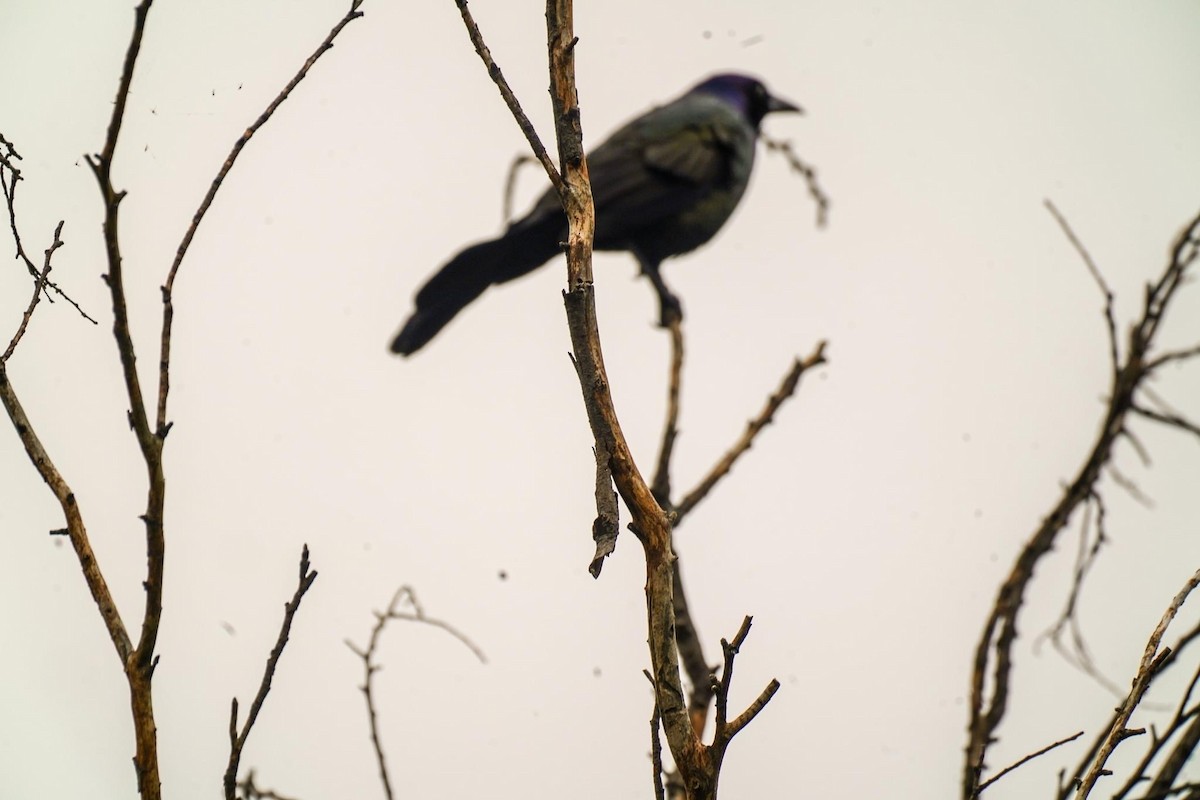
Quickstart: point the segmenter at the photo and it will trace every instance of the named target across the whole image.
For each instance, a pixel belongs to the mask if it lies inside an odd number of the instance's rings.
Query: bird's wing
[[[604,249],[621,248],[630,237],[688,209],[731,181],[730,166],[743,121],[721,102],[688,97],[655,109],[621,128],[587,155],[597,219],[597,248]],[[563,213],[553,188],[541,197],[529,214],[516,225],[522,228]]]
[[[623,240],[689,209],[731,181],[730,168],[736,135],[731,127],[740,120],[730,118],[724,107],[677,103],[654,110],[620,130],[588,156],[597,220],[598,247],[619,246]]]

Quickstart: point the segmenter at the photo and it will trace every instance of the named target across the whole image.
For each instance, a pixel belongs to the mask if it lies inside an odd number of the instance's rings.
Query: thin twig
[[[44,269],[40,272],[24,248],[18,226],[16,208],[16,194],[18,182],[24,179],[21,171],[13,162],[22,158],[11,143],[0,134],[0,143],[4,149],[0,154],[0,190],[4,194],[9,221],[9,225],[16,250],[16,257],[23,262],[27,270],[34,279],[36,287],[45,292],[47,302],[54,303],[51,292],[66,300],[85,319],[94,324],[98,322],[85,312],[82,307],[54,282],[47,277],[48,270]]]
[[[237,729],[238,703],[236,697],[232,700],[229,730],[230,744],[230,753],[223,781],[226,800],[235,800],[236,778],[242,752],[267,696],[280,659],[288,641],[291,627],[302,600],[319,573],[310,569],[309,552],[306,543],[302,549],[297,587],[291,600],[285,604],[285,613],[279,634],[267,660],[262,679],[240,733]]]
[[[1135,733],[1126,727],[1130,717],[1158,672],[1169,649],[1160,652],[1159,645],[1166,630],[1190,594],[1200,583],[1200,570],[1197,570],[1173,599],[1149,638],[1133,680],[1129,694],[1118,708],[1115,718],[1090,768],[1083,777],[1076,791],[1076,800],[1086,800],[1101,775],[1106,773],[1105,766],[1109,757],[1122,740]]]
[[[382,634],[389,621],[398,620],[417,622],[433,626],[449,633],[465,645],[484,664],[488,663],[482,650],[463,634],[446,622],[428,617],[411,587],[401,586],[394,594],[385,612],[375,612],[376,622],[371,632],[367,649],[361,649],[347,639],[346,644],[363,661],[365,675],[364,682],[359,688],[363,692],[367,707],[371,739],[385,795],[390,800],[394,797],[392,785],[381,738],[374,692],[374,676],[383,667],[374,661]],[[400,610],[404,604],[411,605],[413,612],[405,612]]]
[[[764,143],[769,152],[778,152],[783,155],[791,168],[802,176],[805,181],[810,196],[816,204],[817,210],[817,227],[823,227],[827,224],[830,200],[818,182],[815,168],[799,157],[795,152],[791,141],[773,139],[760,133],[760,138]]]
[[[1106,322],[1110,351],[1110,368],[1114,374],[1118,371],[1120,361],[1118,340],[1114,306],[1114,294],[1088,251],[1065,218],[1050,199],[1045,199],[1044,205],[1053,217],[1068,240],[1082,259],[1105,299],[1104,315]]]
[[[200,225],[223,183],[245,146],[258,130],[264,126],[321,57],[333,47],[335,39],[348,24],[364,15],[359,9],[364,0],[352,0],[349,10],[330,32],[292,78],[259,116],[236,141],[197,209],[178,247],[166,281],[162,288],[163,318],[160,341],[159,376],[156,416],[156,430],[165,433],[167,429],[167,402],[170,388],[169,371],[171,340],[174,313],[173,300],[173,288],[181,264]]]
[[[1084,730],[1075,734],[1057,741],[1025,756],[1002,770],[994,776],[980,784],[977,790],[976,797],[987,788],[1008,774],[1032,760],[1065,744],[1073,741],[1084,735]]]
[[[714,740],[711,748],[715,759],[719,762],[732,739],[764,708],[781,686],[776,679],[772,679],[756,699],[735,719],[727,722],[727,711],[728,697],[732,681],[734,661],[750,631],[753,617],[746,616],[732,642],[722,639],[721,644],[724,656],[724,664],[721,678],[715,687],[716,697],[715,727]]]
[[[675,526],[702,501],[721,479],[727,475],[737,461],[752,445],[759,432],[773,421],[775,415],[783,404],[794,394],[801,378],[806,371],[826,362],[825,353],[826,342],[821,341],[810,355],[803,359],[797,358],[775,392],[768,399],[760,414],[749,422],[742,435],[694,489],[687,494],[675,508]]]
[[[51,261],[53,253],[64,244],[61,238],[64,221],[60,221],[55,229],[52,244],[46,251],[42,270],[35,277],[32,295],[16,331],[4,352],[0,357],[0,363],[6,363],[11,357],[27,330],[35,310],[44,292],[43,288],[47,283],[47,278],[52,268]]]
[[[663,509],[670,509],[671,480],[670,475],[671,461],[678,432],[683,363],[685,354],[681,315],[675,314],[667,316],[667,327],[671,342],[671,359],[668,377],[668,391],[666,419],[654,476],[650,489]]]
[[[997,730],[1006,713],[1018,616],[1037,564],[1052,549],[1059,534],[1077,508],[1095,494],[1095,485],[1112,457],[1113,446],[1126,429],[1126,418],[1147,375],[1147,355],[1153,345],[1155,334],[1188,267],[1196,260],[1200,231],[1200,214],[1188,222],[1172,247],[1171,257],[1158,282],[1147,289],[1142,317],[1130,330],[1123,363],[1114,365],[1107,408],[1096,440],[1074,479],[1065,488],[1060,499],[1024,545],[1009,574],[1001,586],[977,644],[971,678],[968,733],[961,797],[972,798],[977,790],[989,747],[996,739]],[[1096,267],[1087,257],[1089,272]]]
[[[693,621],[681,572],[681,560],[676,552],[676,558],[673,564],[673,592],[672,597],[674,606],[676,639],[681,662],[691,688],[688,706],[693,728],[697,736],[702,736],[706,725],[709,706],[713,696],[713,689],[710,677],[713,672],[704,655],[702,643]]]
[[[478,27],[468,8],[467,0],[455,0],[474,48],[486,67],[489,75],[499,90],[501,95],[526,138],[536,158],[542,165],[551,181],[560,194],[564,191],[565,185],[562,178],[541,141],[532,123],[526,115],[498,65],[494,61]]]
[[[1135,403],[1132,409],[1137,415],[1156,422],[1173,427],[1194,435],[1200,438],[1200,426],[1181,415],[1158,412]]]
[[[655,800],[665,800],[665,792],[663,780],[662,746],[660,732],[661,724],[657,701],[657,691],[655,690],[653,677],[648,670],[643,670],[643,674],[651,684],[652,693],[655,698],[650,724],[651,734],[652,783],[654,788]]]

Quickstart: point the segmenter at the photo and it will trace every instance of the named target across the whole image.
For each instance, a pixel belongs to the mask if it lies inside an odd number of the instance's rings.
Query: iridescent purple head
[[[693,88],[690,92],[712,95],[718,97],[736,108],[747,117],[756,130],[764,117],[769,113],[780,112],[804,113],[800,107],[790,102],[771,95],[763,83],[757,79],[743,74],[725,73],[710,77]]]

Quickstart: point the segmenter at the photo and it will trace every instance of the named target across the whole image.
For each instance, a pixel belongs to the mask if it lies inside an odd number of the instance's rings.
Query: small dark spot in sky
[[[593,676],[597,678],[602,677],[602,672],[601,668],[597,666],[593,668]]]
[[[971,443],[971,433],[962,433],[962,441],[965,443]]]
[[[759,44],[764,41],[765,37],[761,34],[752,36],[740,42],[742,47],[750,47]]]
[[[236,635],[236,629],[231,624],[226,621],[221,621],[220,625],[225,632],[229,635],[232,636]]]
[[[702,32],[702,37],[705,39],[711,39],[712,37],[712,33],[710,30],[706,30]]]
[[[502,569],[498,572],[498,576],[499,580],[503,581],[507,580],[508,576],[507,571]]]

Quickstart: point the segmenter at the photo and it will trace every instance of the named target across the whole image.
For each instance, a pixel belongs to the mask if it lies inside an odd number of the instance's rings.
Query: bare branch
[[[1082,259],[1105,299],[1104,315],[1106,320],[1110,350],[1110,368],[1115,376],[1119,367],[1119,351],[1114,306],[1114,295],[1091,256],[1064,217],[1051,200],[1047,199],[1043,203],[1056,221],[1065,235]]]
[[[651,756],[653,777],[652,781],[655,793],[655,800],[665,800],[665,793],[662,778],[663,774],[662,751],[660,732],[661,723],[657,703],[657,691],[654,686],[654,678],[648,670],[643,670],[644,675],[650,683],[655,699],[650,725],[651,731]]]
[[[562,178],[537,134],[535,128],[525,113],[499,67],[492,58],[491,53],[483,39],[479,28],[469,10],[466,0],[455,0],[467,30],[469,38],[513,116],[527,140],[536,158],[542,165],[551,181],[560,194],[564,191],[565,185]]]
[[[824,227],[827,223],[830,200],[818,182],[815,168],[803,160],[795,153],[792,143],[786,140],[776,140],[764,135],[760,134],[760,138],[764,143],[769,152],[778,152],[783,155],[793,170],[801,175],[807,186],[809,194],[817,206],[817,227]]]
[[[86,584],[99,611],[123,667],[128,664],[133,650],[133,646],[91,546],[81,511],[73,490],[57,468],[41,442],[8,377],[5,363],[0,360],[0,401],[4,406],[23,446],[32,463],[59,503],[67,525],[66,531],[81,567]]]
[[[375,612],[376,623],[372,630],[367,648],[362,650],[347,639],[346,644],[363,661],[365,674],[364,681],[360,688],[364,695],[367,706],[371,738],[385,795],[390,800],[394,797],[392,785],[382,744],[378,721],[378,716],[373,687],[374,676],[382,667],[375,660],[381,636],[388,622],[394,620],[418,622],[442,629],[463,643],[483,664],[487,663],[485,654],[471,640],[448,623],[427,617],[412,588],[402,585],[394,594],[385,612]],[[405,604],[411,605],[413,612],[404,612],[399,609]]]
[[[1134,404],[1134,397],[1148,373],[1147,358],[1160,323],[1189,265],[1196,260],[1200,221],[1200,214],[1188,222],[1176,241],[1170,259],[1158,283],[1148,288],[1142,317],[1131,329],[1124,359],[1113,371],[1108,403],[1097,439],[1073,480],[1065,488],[1060,499],[1025,544],[998,593],[978,643],[971,678],[969,734],[963,775],[962,798],[972,798],[977,790],[987,754],[1006,712],[1012,665],[1012,651],[1017,633],[1017,619],[1036,566],[1050,549],[1076,509],[1094,495],[1096,483],[1111,460],[1113,446],[1126,428],[1126,419]],[[985,697],[985,688],[990,688],[990,695]],[[1111,301],[1106,297],[1106,310]]]
[[[173,304],[173,288],[178,271],[199,226],[244,147],[260,128],[264,126],[321,57],[333,47],[334,40],[349,23],[364,15],[359,9],[364,0],[352,0],[349,10],[269,105],[236,141],[205,195],[178,247],[166,281],[162,288],[163,320],[160,343],[159,376],[156,421],[156,430],[164,432],[167,428],[167,402],[169,391],[169,369],[171,338],[174,311]]]
[[[766,404],[758,416],[749,422],[744,433],[701,482],[685,496],[675,509],[676,516],[675,525],[679,525],[684,517],[728,474],[740,456],[749,450],[759,432],[773,421],[775,415],[783,404],[794,394],[801,378],[806,371],[826,362],[824,352],[827,342],[821,341],[810,355],[803,359],[797,358],[777,389],[768,399]]]
[[[1127,728],[1127,722],[1161,667],[1171,648],[1160,652],[1159,645],[1166,630],[1190,594],[1200,583],[1200,570],[1197,570],[1173,599],[1149,638],[1128,695],[1118,708],[1115,718],[1090,768],[1083,777],[1076,792],[1076,800],[1083,800],[1087,798],[1101,775],[1106,773],[1105,765],[1109,757],[1122,740],[1135,733]]]
[[[1137,415],[1165,425],[1171,426],[1200,438],[1200,426],[1181,415],[1158,412],[1135,403],[1132,409]]]
[[[34,312],[44,292],[44,288],[48,282],[48,276],[51,269],[51,261],[53,253],[64,244],[60,235],[65,221],[60,221],[55,230],[52,244],[46,251],[42,270],[35,277],[32,295],[16,331],[4,352],[0,357],[0,363],[6,363],[11,357],[28,328]]]
[[[1159,356],[1149,361],[1147,367],[1151,370],[1155,370],[1169,363],[1180,361],[1186,361],[1200,356],[1200,344],[1194,347],[1176,351],[1170,351]]]
[[[1085,731],[1080,731],[1075,734],[1057,741],[1023,757],[1014,763],[1003,769],[994,776],[980,784],[977,791],[977,796],[990,786],[1006,775],[1034,759],[1058,747],[1075,740],[1082,736]]]
[[[671,343],[671,360],[668,379],[668,391],[666,419],[654,476],[651,486],[652,493],[662,508],[670,509],[671,480],[670,475],[671,460],[678,433],[678,422],[680,410],[680,400],[684,354],[684,344],[681,315],[673,314],[667,317],[666,321]]]
[[[267,696],[279,661],[289,639],[290,630],[302,600],[319,573],[310,569],[308,546],[304,544],[300,558],[298,584],[292,598],[285,606],[285,613],[277,640],[269,655],[260,685],[241,731],[237,731],[238,702],[236,697],[232,699],[230,726],[230,753],[223,781],[226,800],[235,800],[236,778],[242,752]]]

